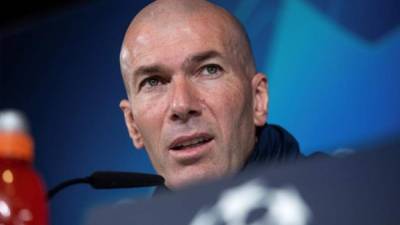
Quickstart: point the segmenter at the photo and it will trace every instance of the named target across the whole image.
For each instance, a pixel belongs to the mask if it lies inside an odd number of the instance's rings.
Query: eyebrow
[[[133,74],[133,83],[135,84],[139,78],[139,77],[143,76],[147,74],[158,74],[165,73],[169,72],[169,69],[164,66],[160,64],[154,64],[150,65],[144,65],[135,70]]]
[[[212,58],[222,57],[222,55],[218,52],[214,50],[210,50],[208,51],[197,53],[188,57],[184,62],[182,67],[185,68],[191,67],[189,66],[192,64],[197,64]]]
[[[166,70],[162,65],[158,64],[152,64],[154,65],[149,65],[141,66],[134,72],[134,76],[138,76],[146,74],[159,73]]]

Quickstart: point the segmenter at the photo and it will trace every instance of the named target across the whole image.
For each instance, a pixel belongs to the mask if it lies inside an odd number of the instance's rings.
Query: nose
[[[180,77],[175,79],[174,85],[172,85],[172,90],[170,110],[170,120],[175,121],[187,122],[190,118],[195,117],[201,115],[201,107],[199,97],[197,92],[194,87],[189,80],[185,77]]]

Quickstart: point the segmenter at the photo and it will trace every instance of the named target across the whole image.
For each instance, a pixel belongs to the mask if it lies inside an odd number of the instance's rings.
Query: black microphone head
[[[126,172],[119,172],[101,171],[97,171],[87,178],[88,182],[93,188],[98,189],[124,188],[139,187],[143,187],[156,186],[164,184],[164,178],[159,175],[142,173]]]

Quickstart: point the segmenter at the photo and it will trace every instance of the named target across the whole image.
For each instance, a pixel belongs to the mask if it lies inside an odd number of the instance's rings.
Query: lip
[[[180,136],[174,139],[170,145],[168,146],[169,150],[177,151],[181,151],[179,150],[172,149],[175,148],[173,147],[185,142],[186,142],[199,138],[209,139],[213,139],[213,138],[210,134],[206,133],[197,133],[190,135]]]
[[[191,163],[199,159],[204,153],[210,149],[211,145],[214,140],[213,136],[207,133],[198,133],[194,134],[185,136],[180,136],[173,140],[171,144],[169,145],[168,149],[172,157],[180,161],[188,163]],[[203,138],[208,139],[208,141],[204,143],[197,145],[189,146],[182,149],[173,149],[175,145],[176,146],[182,143],[195,139],[198,138]]]

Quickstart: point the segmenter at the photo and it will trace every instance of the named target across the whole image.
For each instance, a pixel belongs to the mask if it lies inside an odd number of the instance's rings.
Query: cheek
[[[252,107],[251,96],[250,88],[246,86],[245,81],[241,80],[234,76],[235,79],[230,80],[221,82],[220,85],[215,86],[207,92],[209,100],[210,108],[212,112],[218,121],[218,124],[220,124],[224,136],[232,136],[229,134],[236,129],[240,128],[242,123],[249,120],[249,118],[251,122],[251,111]]]
[[[146,149],[157,149],[157,143],[159,143],[160,134],[162,129],[163,115],[164,110],[167,105],[161,98],[155,99],[148,99],[138,98],[134,101],[138,104],[134,104],[134,108],[133,113],[137,127],[144,141]]]

